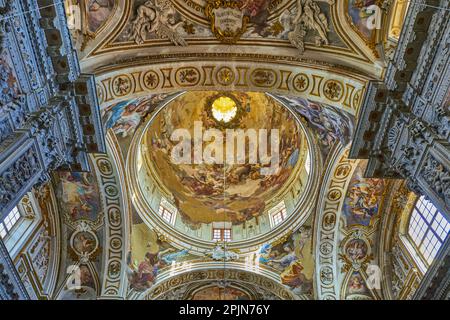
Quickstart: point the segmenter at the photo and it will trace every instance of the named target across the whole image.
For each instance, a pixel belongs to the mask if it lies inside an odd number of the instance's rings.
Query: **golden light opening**
[[[213,102],[211,107],[213,116],[217,121],[227,123],[233,119],[237,114],[238,108],[235,101],[234,100],[230,98],[225,96],[222,96],[218,98]]]

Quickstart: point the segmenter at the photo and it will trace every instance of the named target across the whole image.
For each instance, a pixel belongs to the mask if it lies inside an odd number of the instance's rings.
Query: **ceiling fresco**
[[[366,281],[363,277],[360,272],[353,272],[350,276],[346,289],[345,294],[349,299],[353,298],[366,299],[370,299],[371,295],[370,291],[367,287]]]
[[[194,136],[194,126],[196,121],[202,124],[205,131],[211,128],[220,129],[224,137],[221,153],[226,154],[225,144],[229,143],[226,137],[226,127],[220,128],[212,113],[208,112],[212,106],[212,101],[220,92],[189,92],[172,101],[159,113],[148,128],[147,135],[148,150],[147,161],[156,177],[174,197],[175,205],[186,220],[193,224],[208,223],[215,221],[229,221],[235,223],[241,223],[262,213],[265,209],[265,203],[280,191],[293,173],[299,158],[302,144],[305,143],[303,134],[294,117],[287,109],[268,96],[258,93],[230,93],[237,102],[240,114],[229,123],[233,129],[252,129],[257,131],[261,129],[278,129],[280,133],[279,151],[280,165],[275,174],[261,175],[261,169],[270,167],[270,165],[250,164],[250,145],[247,145],[245,164],[226,165],[216,164],[174,164],[171,156],[173,148],[179,143],[171,141],[171,136],[176,129],[185,128]]]
[[[364,178],[363,173],[367,165],[367,161],[357,161],[347,187],[342,209],[340,223],[339,264],[341,269],[341,273],[339,277],[342,282],[341,293],[341,297],[347,299],[375,299],[379,298],[379,291],[377,291],[369,280],[375,272],[379,272],[379,258],[376,253],[380,250],[377,235],[380,230],[383,217],[386,213],[384,207],[387,195],[391,190],[392,186],[390,182],[382,179],[372,179]]]
[[[83,74],[94,74],[98,106],[104,131],[106,152],[89,154],[86,164],[90,171],[80,172],[54,171],[48,183],[38,188],[19,204],[28,211],[33,201],[39,220],[22,251],[18,249],[13,259],[23,282],[35,297],[66,300],[127,299],[257,300],[294,299],[360,300],[412,297],[425,273],[416,262],[405,242],[407,220],[417,198],[402,180],[364,178],[368,161],[349,157],[362,108],[387,72],[387,59],[397,45],[401,28],[408,1],[341,0],[64,0],[68,23]],[[45,100],[39,88],[25,88],[15,72],[14,57],[7,51],[0,54],[0,140],[15,130],[5,131],[3,123],[13,123],[16,119],[3,117],[2,108],[14,109],[16,101],[26,97],[21,90],[34,91],[29,112],[34,111],[33,98]],[[382,3],[380,27],[376,29],[369,27],[376,14],[371,7]],[[371,278],[377,272],[381,272],[389,290],[374,287]],[[243,140],[229,134],[236,132],[248,134]],[[444,100],[444,110],[450,103],[450,90]],[[393,16],[389,4],[394,2],[398,14]],[[80,282],[74,287],[73,274],[78,274]],[[75,154],[83,147],[81,143],[73,148]],[[235,156],[241,146],[242,156]],[[239,163],[229,163],[230,156]]]
[[[381,76],[381,70],[372,66],[385,52],[391,50],[392,44],[386,42],[389,28],[387,9],[383,7],[381,11],[382,17],[379,31],[368,27],[374,13],[370,6],[379,3],[373,0],[280,0],[247,0],[225,1],[193,0],[140,0],[126,1],[100,0],[96,1],[86,0],[66,0],[69,15],[73,21],[71,30],[81,51],[81,63],[91,70],[98,70],[102,67],[108,67],[103,57],[96,64],[91,58],[98,55],[114,54],[110,57],[120,64],[134,63],[148,56],[158,57],[175,56],[179,59],[187,59],[191,56],[200,54],[213,58],[219,53],[244,58],[245,54],[269,59],[269,55],[298,61],[326,61],[340,68],[360,68],[370,75]],[[155,49],[150,52],[144,49],[149,48]],[[140,51],[139,55],[131,54]],[[249,46],[255,49],[249,51]]]
[[[330,150],[335,143],[339,142],[344,146],[350,143],[354,130],[355,117],[345,111],[339,110],[335,107],[328,105],[315,102],[299,97],[293,97],[277,95],[272,95],[285,105],[290,107],[305,119],[311,129],[312,128],[316,136],[316,141],[320,147],[324,158],[329,154]]]
[[[366,40],[373,41],[377,29],[370,29],[368,26],[368,22],[374,17],[375,11],[370,9],[369,7],[377,4],[377,0],[344,0],[348,8],[348,15],[351,19],[351,23]]]
[[[288,286],[293,293],[300,295],[304,295],[312,297],[313,293],[314,262],[312,254],[312,234],[311,227],[305,224],[284,241],[277,243],[267,243],[262,245],[258,253],[259,265],[273,269],[280,273],[280,280],[282,284]]]
[[[293,24],[298,11],[295,1],[239,0],[233,3],[205,1],[168,1],[160,0],[152,1],[136,0],[130,12],[133,12],[120,35],[114,40],[114,44],[134,42],[139,45],[155,39],[167,39],[175,45],[187,46],[192,41],[204,38],[215,38],[224,43],[232,44],[241,39],[271,39],[288,41],[292,34]],[[308,33],[304,40],[305,42],[340,46],[346,47],[327,20],[330,10],[327,1],[317,3],[309,1],[302,1],[301,10],[314,10],[307,29],[313,31]],[[237,30],[228,30],[228,35],[224,31],[226,27],[220,25],[220,20],[216,18],[215,10],[222,7],[234,10],[239,13],[234,19],[242,19],[241,28]],[[162,12],[159,16],[155,12]]]
[[[308,125],[315,134],[317,142],[325,158],[332,146],[337,142],[346,145],[350,142],[354,131],[355,116],[348,113],[333,106],[308,100],[300,97],[292,97],[284,95],[272,94],[273,97],[289,107],[305,120]],[[109,105],[101,109],[102,117],[106,129],[112,129],[116,135],[123,150],[125,157],[132,138],[138,126],[150,118],[154,111],[181,93],[175,93],[171,94],[152,94],[135,99],[127,100]]]
[[[90,31],[95,33],[106,23],[108,19],[113,13],[115,6],[115,0],[90,0],[86,2],[87,22]]]
[[[91,173],[60,173],[59,178],[61,186],[58,196],[59,196],[63,204],[62,208],[65,216],[70,218],[70,221],[87,220],[93,222],[97,221],[101,212],[100,203],[99,190],[94,177]]]
[[[176,266],[176,264],[183,264],[190,260],[198,258],[189,254],[187,249],[178,250],[162,239],[160,239],[156,233],[148,228],[144,223],[137,223],[132,225],[131,238],[131,250],[128,255],[128,268],[127,275],[130,288],[139,291],[144,291],[152,287],[160,273]]]
[[[123,204],[116,169],[108,155],[99,154],[88,158],[92,172],[59,172],[54,174],[51,185],[47,185],[44,191],[39,191],[46,196],[40,203],[41,210],[45,209],[53,213],[59,212],[59,228],[57,236],[61,239],[56,252],[51,252],[60,263],[55,280],[55,290],[51,299],[66,300],[95,300],[102,294],[112,296],[117,295],[121,289],[121,274],[125,275],[125,268],[121,267],[120,259],[126,260],[126,252],[122,245],[127,242],[122,225],[124,221],[122,214],[127,210]]]
[[[132,136],[144,117],[155,111],[158,106],[171,95],[166,94],[162,94],[158,95],[152,95],[144,98],[136,99],[129,101],[124,101],[120,103],[108,106],[107,108],[102,109],[102,118],[106,128],[109,129],[111,128],[117,136],[124,138]]]
[[[136,130],[142,122],[150,116],[155,110],[173,97],[179,93],[173,94],[154,94],[139,98],[124,101],[110,105],[101,109],[102,121],[106,130],[111,129],[114,133],[117,139],[120,144],[123,157],[126,157],[132,139]]]
[[[265,208],[257,206],[278,192],[296,169],[296,163],[306,155],[296,152],[307,142],[294,117],[285,105],[296,114],[311,132],[323,156],[322,161],[331,161],[334,149],[348,145],[354,130],[354,116],[332,106],[311,101],[303,98],[247,92],[192,91],[182,94],[157,94],[112,104],[101,110],[106,128],[111,129],[125,158],[129,146],[137,131],[144,131],[145,163],[157,176],[163,187],[185,202],[175,201],[179,212],[192,226],[217,221],[229,221],[240,224],[260,214]],[[127,288],[129,297],[136,297],[151,292],[169,278],[190,270],[193,266],[225,261],[241,264],[252,270],[265,270],[273,274],[276,281],[297,297],[308,298],[317,297],[314,286],[317,269],[314,256],[312,222],[305,222],[281,239],[259,243],[254,251],[243,253],[238,250],[230,251],[220,245],[200,250],[174,243],[148,226],[137,214],[133,213],[130,248],[126,260]],[[254,179],[259,185],[265,180],[252,175],[252,169],[238,171],[248,178],[240,180],[233,170],[226,171],[225,185],[229,190],[230,198],[223,200],[223,189],[219,188],[214,194],[214,182],[223,188],[223,167],[172,165],[169,156],[173,143],[169,138],[175,129],[187,127],[191,132],[196,120],[202,121],[204,127],[218,127],[222,130],[233,129],[280,127],[283,137],[281,146],[288,147],[283,153],[281,174],[258,189],[245,186]],[[364,179],[362,175],[366,164],[360,161],[347,175],[348,186],[342,188],[343,199],[341,239],[338,243],[339,259],[335,263],[340,267],[338,279],[341,284],[341,296],[350,299],[372,299],[377,296],[366,285],[368,274],[365,269],[376,257],[375,232],[379,226],[381,204],[387,187],[383,180]],[[84,221],[91,223],[102,215],[94,215],[102,210],[95,194],[99,191],[93,182],[96,178],[91,174],[60,174],[58,179],[62,185],[58,199],[67,207],[65,215],[73,219],[72,226]],[[86,298],[100,287],[97,271],[101,269],[98,259],[100,233],[81,229],[68,236],[68,251],[74,258],[87,255],[92,262],[84,267],[86,289],[78,298]],[[213,290],[218,297],[246,299],[246,295],[238,292],[228,293],[218,287],[189,292],[189,298],[202,299],[203,291]],[[228,97],[233,98],[240,111],[223,102],[214,111],[213,102]],[[232,212],[241,201],[243,206],[253,208],[252,212]],[[240,191],[237,198],[233,190],[249,190],[249,199]],[[344,175],[341,168],[336,174]],[[213,208],[217,203],[222,204],[219,208]],[[63,293],[72,299],[71,293]]]
[[[60,272],[60,281],[67,284],[59,288],[59,295],[58,299],[65,300],[87,300],[96,299],[100,289],[101,256],[103,244],[101,242],[103,235],[103,212],[101,202],[101,193],[96,177],[94,173],[76,173],[62,172],[54,176],[55,186],[55,195],[59,203],[61,214],[62,212],[63,224],[62,231],[65,238],[62,256],[65,260],[65,267]],[[67,277],[75,270],[78,270],[80,277],[80,287],[75,290],[70,290],[70,281]]]
[[[331,250],[319,242],[314,248],[313,239],[312,217],[280,240],[259,242],[258,248],[250,252],[243,253],[238,250],[229,251],[220,244],[201,251],[192,251],[192,244],[180,246],[150,228],[141,219],[137,213],[133,213],[130,231],[130,244],[126,258],[127,294],[129,298],[144,297],[163,285],[167,279],[178,277],[194,268],[224,261],[237,264],[257,274],[268,271],[275,280],[295,297],[309,299],[318,297],[314,282],[318,280],[326,281],[327,272],[321,264],[316,265],[315,250]],[[339,297],[347,299],[376,299],[380,294],[368,288],[369,266],[378,263],[378,250],[377,231],[383,218],[384,198],[389,192],[389,184],[382,180],[365,179],[362,174],[367,162],[350,160],[351,166],[343,162],[337,166],[335,175],[347,182],[340,188],[342,211],[337,219],[340,225],[336,247],[338,258],[335,262],[340,293]],[[96,161],[97,173],[61,173],[56,176],[56,196],[64,213],[66,238],[65,257],[69,263],[79,263],[82,278],[82,290],[60,290],[59,299],[93,299],[102,288],[102,252],[110,250],[110,246],[103,243],[104,234],[102,198],[115,192],[98,183],[98,176],[111,171],[110,164]],[[167,135],[176,128],[185,126],[192,129],[194,120],[202,120],[205,127],[219,125],[218,120],[206,107],[211,107],[215,97],[228,97],[224,92],[190,92],[172,97],[172,101],[156,115],[152,112],[168,101],[166,96],[153,96],[129,101],[108,107],[103,114],[105,123],[119,139],[127,139],[141,126],[148,125],[146,133],[151,147],[147,156],[148,162],[168,163],[164,143],[169,144],[169,140],[163,140],[163,133]],[[285,103],[308,123],[317,141],[324,140],[323,147],[329,153],[336,144],[343,146],[349,142],[354,122],[353,117],[326,105],[318,104],[305,99],[274,96],[258,93],[241,93],[231,92],[245,112],[233,112],[230,126],[237,128],[264,127],[270,122],[272,126],[282,127],[292,146],[300,147],[305,142],[297,123],[288,109],[279,103]],[[189,292],[178,289],[185,299],[202,299],[207,295],[221,299],[248,299],[249,295],[237,287],[211,286],[194,288]],[[193,198],[201,198],[189,184],[183,182],[184,191]],[[203,223],[205,217],[194,212],[194,219]],[[128,123],[126,117],[114,116],[114,112],[129,115],[132,120]],[[287,164],[294,150],[289,150],[283,163]],[[161,170],[159,175],[169,176],[168,171]],[[326,223],[333,223],[332,219],[325,214]],[[177,170],[172,169],[173,178],[177,178]],[[274,192],[271,185],[264,192]],[[236,215],[229,215],[233,219],[239,223]],[[349,161],[344,152],[343,161]],[[337,197],[332,189],[331,198]],[[326,157],[332,160],[332,153]],[[221,111],[228,112],[226,106]],[[193,173],[187,177],[197,177]],[[123,127],[128,133],[124,135]]]
[[[345,216],[347,226],[356,225],[360,225],[369,226],[378,213],[380,200],[385,186],[384,180],[380,179],[364,179],[363,175],[366,165],[363,161],[356,169],[350,182],[349,188],[347,192],[347,197],[344,203],[343,212],[344,218]]]
[[[247,269],[259,273],[263,270],[273,274],[274,278],[294,295],[309,298],[313,297],[314,259],[312,255],[312,230],[309,221],[286,237],[277,241],[261,244],[259,249],[247,254],[240,254],[238,250],[234,251],[234,256],[229,255],[225,258],[222,251],[216,247],[201,254],[192,254],[189,249],[174,246],[163,237],[150,229],[136,216],[133,220],[131,235],[131,249],[128,255],[127,262],[128,266],[127,273],[129,288],[129,294],[147,292],[162,282],[161,277],[166,280],[168,276],[172,277],[193,269],[196,264],[208,264],[216,261],[234,263],[238,262]],[[210,289],[231,298],[234,296],[228,285],[224,290]],[[241,300],[248,294],[238,294],[238,289],[235,293]],[[190,299],[195,297],[195,293],[190,293]],[[200,295],[196,298],[200,299]]]

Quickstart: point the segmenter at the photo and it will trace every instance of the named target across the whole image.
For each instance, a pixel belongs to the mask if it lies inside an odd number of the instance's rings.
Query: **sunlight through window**
[[[429,266],[433,261],[446,238],[450,230],[450,223],[445,218],[430,201],[426,200],[423,195],[417,202],[412,213],[409,224],[408,233],[418,251]]]

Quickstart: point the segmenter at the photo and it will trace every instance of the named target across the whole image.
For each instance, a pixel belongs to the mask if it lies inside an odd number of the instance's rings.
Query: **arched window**
[[[167,222],[172,225],[174,225],[176,217],[177,209],[163,197],[161,200],[159,210],[158,212],[161,217]]]
[[[4,221],[0,221],[0,236],[2,239],[6,238],[21,219],[21,215],[16,205],[11,212],[2,220]]]
[[[232,229],[228,228],[213,228],[213,241],[219,241],[228,242],[232,240]]]
[[[273,208],[269,210],[269,215],[271,227],[273,228],[277,226],[283,222],[286,219],[287,215],[287,211],[286,206],[284,200],[277,205]]]
[[[408,228],[408,234],[416,250],[428,267],[432,263],[439,250],[446,238],[450,230],[450,223],[437,209],[433,204],[422,196],[416,203],[411,215]]]
[[[0,238],[4,243],[12,258],[15,258],[19,254],[21,249],[27,242],[29,238],[42,220],[40,213],[32,193],[30,192],[24,196],[18,204],[5,216],[3,220],[0,220]]]

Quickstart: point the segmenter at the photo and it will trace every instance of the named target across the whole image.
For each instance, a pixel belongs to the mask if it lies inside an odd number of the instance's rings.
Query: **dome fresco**
[[[228,123],[218,121],[208,109],[213,108],[220,97],[220,92],[189,92],[172,101],[155,117],[147,130],[145,142],[149,145],[144,159],[155,177],[173,197],[174,203],[185,222],[193,225],[218,221],[230,222],[238,224],[260,215],[267,209],[266,202],[283,190],[291,175],[298,170],[297,164],[303,162],[298,158],[307,156],[300,151],[303,144],[307,143],[303,133],[290,111],[263,93],[232,93],[227,95],[234,99],[239,109]],[[175,163],[171,156],[179,141],[172,141],[171,136],[177,129],[186,128],[195,140],[195,123],[201,123],[203,132],[213,129],[219,130],[223,137],[222,163],[188,163]],[[267,155],[273,149],[270,143],[276,129],[279,134],[279,164],[272,174],[262,174],[262,168],[271,165],[251,162],[251,149],[261,151],[261,140],[245,139],[245,159],[239,164],[231,164],[227,161],[229,154],[227,147],[231,140],[235,140],[234,153],[236,161],[239,150],[239,141],[226,134],[231,130],[235,132],[250,129],[260,134],[264,128],[267,134],[264,138],[268,140]],[[204,153],[213,139],[203,143]],[[192,141],[191,151],[194,156],[196,141]],[[258,145],[254,146],[255,141]]]

